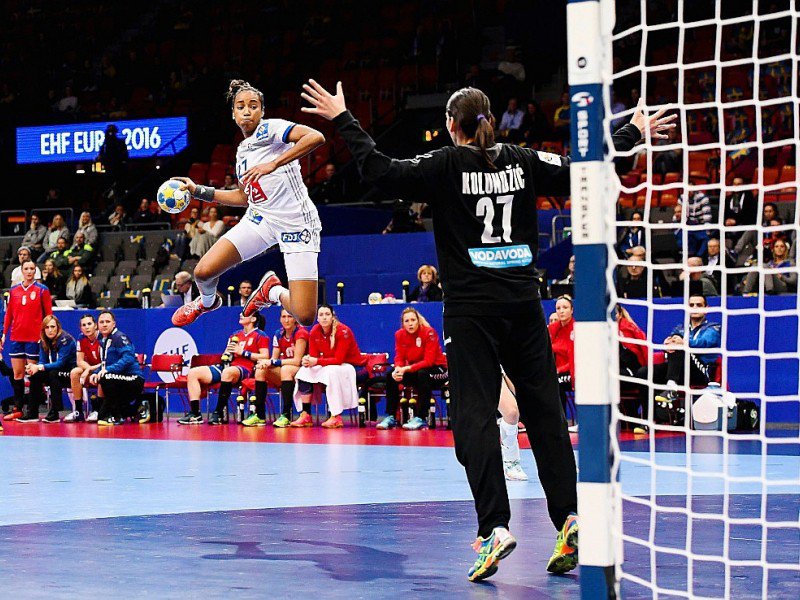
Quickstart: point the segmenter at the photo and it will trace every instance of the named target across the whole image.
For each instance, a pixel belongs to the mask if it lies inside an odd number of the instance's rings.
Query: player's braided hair
[[[479,89],[468,87],[456,91],[449,99],[446,110],[448,115],[452,117],[458,126],[468,138],[472,138],[480,150],[484,159],[492,170],[496,168],[488,153],[487,149],[495,144],[494,131],[494,118],[491,113],[489,98]]]
[[[245,80],[235,79],[230,81],[229,87],[225,97],[232,105],[237,95],[243,91],[251,91],[257,95],[263,108],[264,104],[264,94]]]

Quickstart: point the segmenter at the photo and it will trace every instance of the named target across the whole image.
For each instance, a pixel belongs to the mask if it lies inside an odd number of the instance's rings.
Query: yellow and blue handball
[[[167,213],[176,214],[185,210],[189,205],[192,199],[190,192],[186,189],[180,181],[174,180],[168,180],[159,187],[157,194],[157,201],[161,209]]]

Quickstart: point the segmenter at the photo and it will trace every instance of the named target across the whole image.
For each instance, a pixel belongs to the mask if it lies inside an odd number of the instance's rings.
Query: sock
[[[292,381],[282,381],[280,390],[282,406],[282,414],[291,420],[295,383]]]
[[[274,285],[269,291],[268,297],[271,303],[277,304],[281,304],[281,296],[284,292],[289,293],[288,289],[280,285]]]
[[[520,459],[520,452],[518,440],[518,428],[516,424],[510,424],[501,418],[499,424],[501,439],[501,446],[504,462],[518,460]]]
[[[15,407],[20,411],[22,407],[24,402],[24,379],[12,379],[12,386],[14,397]]]
[[[197,280],[198,288],[200,292],[202,305],[206,308],[211,308],[216,300],[218,277],[210,281],[205,281]]]
[[[222,381],[220,385],[218,396],[217,403],[215,410],[218,414],[223,414],[223,409],[227,407],[228,403],[232,390],[233,383]]]
[[[200,411],[200,400],[190,400],[190,413],[194,415],[198,415],[201,414]]]
[[[204,308],[211,308],[216,300],[216,293],[209,294],[201,293],[201,301]]]
[[[303,403],[302,406],[302,410],[310,415],[311,413],[311,404],[310,402],[308,403]]]
[[[75,399],[74,402],[74,410],[80,413],[83,413],[83,400],[82,398],[80,399]]]
[[[267,393],[267,383],[264,381],[255,381],[255,404],[257,416],[261,419],[265,419],[265,401]]]

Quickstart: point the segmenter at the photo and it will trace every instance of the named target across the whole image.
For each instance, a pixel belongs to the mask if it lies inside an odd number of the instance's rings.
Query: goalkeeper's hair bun
[[[250,91],[254,93],[258,96],[263,109],[264,103],[264,98],[263,93],[248,82],[240,79],[235,79],[230,81],[228,90],[226,94],[226,99],[232,104],[239,93],[243,91]]]

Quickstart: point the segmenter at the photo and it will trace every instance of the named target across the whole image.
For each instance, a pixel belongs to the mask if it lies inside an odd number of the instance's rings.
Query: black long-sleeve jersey
[[[497,169],[490,168],[477,147],[469,145],[447,147],[407,160],[393,159],[377,151],[375,143],[348,111],[334,118],[334,123],[354,157],[362,178],[390,194],[410,200],[428,202],[431,206],[446,316],[491,315],[506,315],[530,312],[531,303],[540,300],[534,270],[538,244],[536,195],[568,195],[570,191],[570,160],[565,157],[506,144],[497,144],[488,150]],[[614,134],[615,148],[629,150],[641,137],[638,127],[627,125]]]

